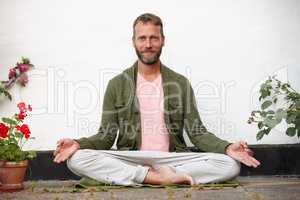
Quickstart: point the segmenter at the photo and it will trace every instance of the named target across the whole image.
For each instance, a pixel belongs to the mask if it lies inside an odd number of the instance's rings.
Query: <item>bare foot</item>
[[[155,169],[151,168],[150,169],[144,181],[144,183],[157,184],[185,184],[194,185],[194,182],[191,176],[182,173],[178,173],[170,167],[168,166],[160,166],[160,167]]]

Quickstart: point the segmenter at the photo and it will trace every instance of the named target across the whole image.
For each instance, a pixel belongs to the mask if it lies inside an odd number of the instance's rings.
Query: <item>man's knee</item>
[[[84,165],[85,165],[91,161],[96,157],[96,152],[95,150],[91,150],[86,149],[82,150],[77,150],[67,161],[67,166],[71,171],[76,172],[81,171],[83,168],[84,170]]]
[[[240,171],[241,167],[240,162],[239,162],[228,156],[227,155],[225,160],[226,162],[226,167],[224,168],[227,168],[223,171],[224,175],[224,179],[227,180],[237,177],[240,173]]]
[[[80,154],[82,154],[82,150],[78,150],[68,159],[67,160],[67,166],[70,170],[74,172],[75,171],[77,171],[78,166],[79,162],[78,161],[81,156]]]
[[[77,167],[76,162],[73,161],[71,156],[69,159],[67,159],[66,163],[68,168],[72,171],[76,171],[75,170]],[[78,152],[74,153],[75,154]]]

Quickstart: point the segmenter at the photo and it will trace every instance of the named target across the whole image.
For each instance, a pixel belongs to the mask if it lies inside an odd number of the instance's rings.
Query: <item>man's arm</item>
[[[113,86],[110,80],[107,87],[104,98],[103,106],[103,110],[101,122],[101,125],[97,134],[87,138],[75,139],[65,138],[58,141],[56,150],[54,152],[54,162],[60,163],[66,160],[70,157],[79,149],[110,149],[114,142],[118,131],[119,126],[118,125],[117,114],[114,103],[115,101],[115,96]]]
[[[230,143],[217,137],[213,134],[207,131],[200,118],[198,111],[194,93],[192,88],[191,85],[187,79],[186,81],[186,90],[184,90],[185,95],[184,96],[184,127],[191,141],[195,146],[203,151],[207,152],[224,153],[226,148]]]
[[[234,143],[230,143],[217,137],[213,134],[207,131],[200,118],[196,104],[196,102],[193,90],[189,82],[187,80],[187,90],[186,96],[184,116],[185,124],[185,129],[194,145],[200,149],[204,151],[211,152],[222,153],[226,154],[232,158],[248,166],[252,167],[256,167],[260,165],[260,162],[256,160],[253,156],[253,152],[249,149],[247,143],[243,141],[238,142]]]
[[[117,116],[117,112],[115,108],[115,92],[114,87],[112,83],[112,81],[109,81],[104,97],[102,113],[101,124],[98,130],[98,133],[92,136],[86,138],[86,137],[74,140],[80,145],[80,149],[92,149],[103,150],[110,149],[114,143],[119,127]]]

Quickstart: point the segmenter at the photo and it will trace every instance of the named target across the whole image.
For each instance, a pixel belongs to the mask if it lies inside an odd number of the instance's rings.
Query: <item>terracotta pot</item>
[[[0,190],[3,191],[13,191],[22,190],[24,187],[23,182],[25,173],[28,165],[28,161],[26,160],[18,162],[7,161],[3,161],[1,165],[0,166],[0,183],[1,181]]]
[[[2,184],[1,182],[2,172],[1,167],[4,163],[6,161],[0,160],[0,188]]]

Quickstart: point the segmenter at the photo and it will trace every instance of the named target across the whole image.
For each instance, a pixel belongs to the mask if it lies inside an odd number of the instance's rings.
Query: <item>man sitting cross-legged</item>
[[[138,17],[134,22],[132,40],[138,59],[132,66],[109,81],[104,98],[101,124],[97,134],[87,138],[75,139],[60,139],[56,148],[54,161],[59,163],[67,160],[68,168],[79,176],[86,177],[105,183],[123,185],[136,185],[144,183],[155,184],[195,184],[225,181],[233,178],[239,174],[240,168],[240,162],[248,166],[256,167],[261,164],[253,157],[252,152],[245,142],[230,143],[217,137],[206,129],[202,123],[198,112],[192,87],[186,78],[162,64],[159,58],[165,42],[165,37],[163,33],[163,26],[160,18],[152,14],[147,13]],[[185,130],[191,141],[195,146],[205,152],[188,152],[183,136],[183,130]],[[116,139],[117,150],[110,150]]]

